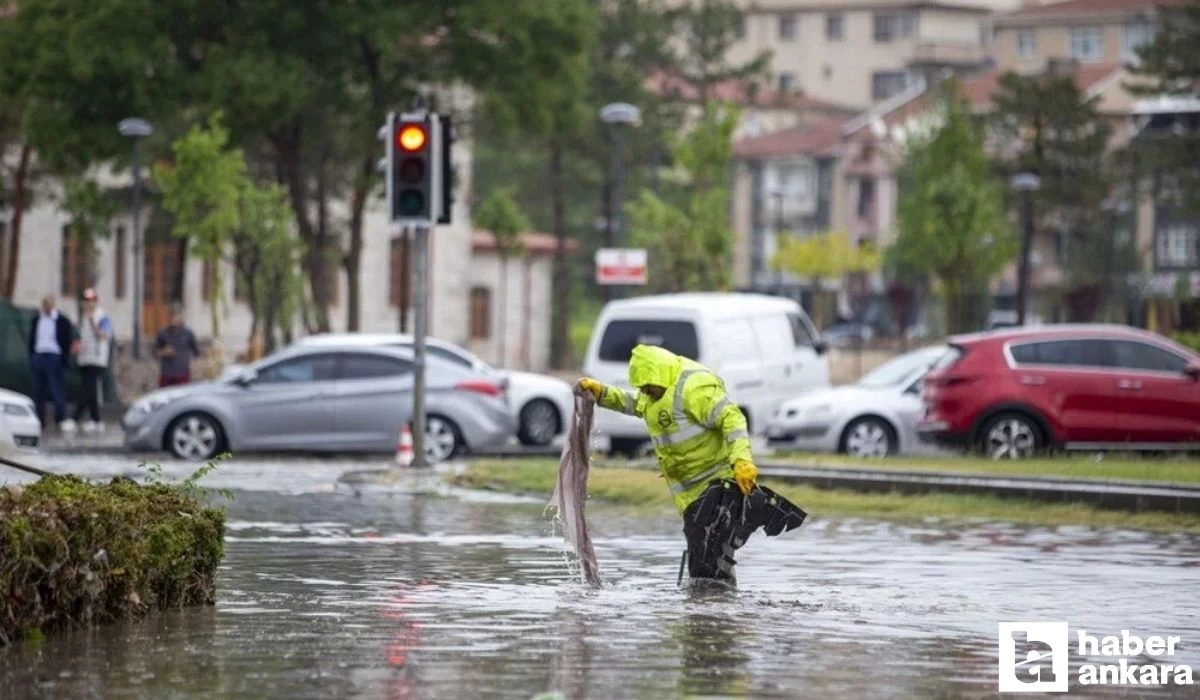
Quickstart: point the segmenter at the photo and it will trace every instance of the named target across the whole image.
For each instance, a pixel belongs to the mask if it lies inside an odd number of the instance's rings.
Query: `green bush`
[[[121,476],[106,484],[94,484],[73,476],[48,476],[26,487],[0,488],[0,647],[19,638],[72,626],[98,624],[139,616],[149,610],[215,603],[215,573],[222,557],[225,517],[222,510],[209,507],[196,499],[193,482],[182,488],[155,483],[143,486]]]
[[[1200,332],[1179,331],[1172,334],[1172,339],[1176,342],[1200,354]]]

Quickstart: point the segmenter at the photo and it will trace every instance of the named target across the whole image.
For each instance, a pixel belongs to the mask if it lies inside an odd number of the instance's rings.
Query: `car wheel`
[[[558,433],[562,426],[561,419],[558,409],[549,401],[542,399],[536,399],[527,403],[521,410],[519,416],[518,440],[524,445],[531,446],[544,446],[550,444]]]
[[[978,447],[984,455],[993,459],[1026,459],[1041,451],[1044,446],[1041,429],[1033,419],[1021,413],[1003,413],[989,420],[981,431]]]
[[[849,456],[864,458],[880,458],[893,455],[898,451],[898,438],[892,426],[884,420],[876,417],[863,417],[854,421],[844,430],[841,441],[841,451]]]
[[[441,416],[432,415],[427,417],[425,435],[425,447],[426,459],[429,464],[435,464],[443,462],[458,454],[465,446],[458,428],[454,422]]]
[[[213,416],[203,413],[186,413],[171,423],[166,432],[166,447],[175,457],[191,461],[207,461],[216,456],[221,449],[224,439],[222,428]]]

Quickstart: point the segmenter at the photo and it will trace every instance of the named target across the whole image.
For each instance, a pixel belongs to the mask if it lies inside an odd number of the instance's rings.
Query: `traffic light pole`
[[[429,225],[417,225],[414,230],[414,256],[415,260],[414,283],[415,326],[413,347],[414,351],[413,431],[414,467],[429,467],[426,458],[425,444],[426,438],[426,417],[425,413],[426,397],[426,337],[428,329],[428,247]]]

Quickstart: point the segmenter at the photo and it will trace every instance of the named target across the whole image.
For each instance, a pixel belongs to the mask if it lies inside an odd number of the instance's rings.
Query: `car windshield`
[[[936,346],[915,351],[889,361],[876,368],[864,376],[857,382],[858,386],[868,388],[880,388],[905,384],[914,380],[927,371],[945,354],[948,348],[944,346]]]

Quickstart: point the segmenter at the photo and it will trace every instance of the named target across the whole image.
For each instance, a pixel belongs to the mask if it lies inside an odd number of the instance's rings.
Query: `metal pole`
[[[140,223],[140,193],[141,187],[140,164],[140,139],[135,137],[133,141],[133,182],[132,205],[133,251],[134,262],[133,267],[134,280],[133,291],[133,322],[132,335],[133,357],[136,361],[141,359],[143,290],[144,275],[143,268],[144,263],[142,251],[143,245]]]
[[[426,429],[425,402],[426,383],[425,370],[426,345],[425,340],[428,324],[427,253],[429,225],[417,225],[414,234],[415,274],[414,284],[415,288],[414,359],[413,426],[414,467],[427,467],[425,447]]]
[[[623,223],[623,202],[624,170],[623,166],[624,132],[623,126],[618,124],[615,128],[614,163],[614,184],[612,214],[615,243],[617,248],[625,248],[625,235]],[[619,299],[625,296],[623,285],[618,285],[613,287],[614,297]]]
[[[783,194],[777,191],[773,196],[775,200],[776,208],[776,219],[775,234],[777,251],[783,229]],[[783,281],[783,273],[782,268],[775,269],[776,289],[777,293],[782,291]]]
[[[1030,278],[1030,260],[1034,234],[1033,191],[1027,189],[1023,191],[1023,235],[1018,270],[1018,280],[1016,302],[1017,326],[1024,326],[1026,321],[1026,308],[1028,303]]]

